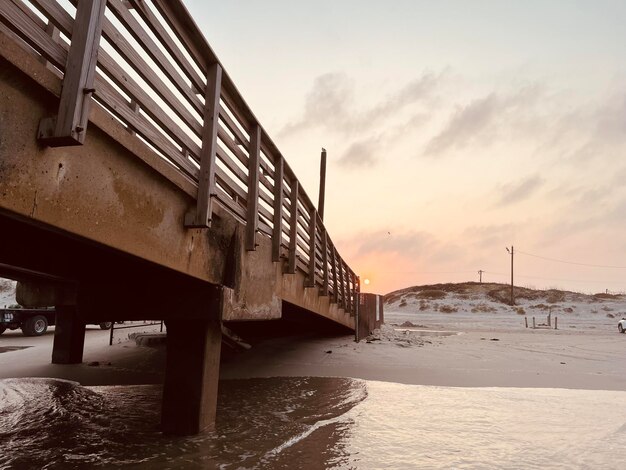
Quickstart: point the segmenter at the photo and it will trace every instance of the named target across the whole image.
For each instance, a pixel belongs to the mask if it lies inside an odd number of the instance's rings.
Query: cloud
[[[467,104],[462,106],[457,105],[441,131],[429,140],[426,145],[423,154],[429,156],[439,156],[451,150],[463,149],[474,143],[480,144],[483,148],[492,144],[496,137],[502,134],[517,134],[535,132],[538,125],[541,120],[539,108],[542,103],[541,98],[545,96],[545,89],[540,83],[528,84],[507,93],[500,93],[492,92],[483,97],[474,99]]]
[[[480,133],[484,131],[491,123],[497,111],[498,99],[495,94],[491,94],[483,98],[475,100],[467,105],[458,109],[451,118],[445,129],[432,139],[427,145],[424,153],[427,155],[438,155],[451,148],[458,148],[466,145]]]
[[[468,241],[470,244],[479,248],[488,248],[496,246],[503,246],[511,241],[520,230],[521,226],[511,223],[507,223],[505,224],[493,224],[467,227],[463,233],[463,239]]]
[[[426,72],[370,107],[363,108],[358,106],[354,91],[356,83],[344,73],[328,73],[315,78],[312,88],[306,95],[304,109],[302,115],[286,124],[280,132],[279,136],[286,136],[293,135],[311,128],[323,128],[346,135],[359,134],[375,127],[385,126],[402,110],[417,104],[427,104],[433,95],[440,83],[445,77],[446,72],[435,74],[431,72]]]
[[[501,186],[499,199],[495,205],[504,206],[520,202],[530,197],[545,183],[544,179],[537,175],[526,178],[518,183],[506,185],[502,187]]]
[[[343,154],[338,161],[339,165],[348,168],[370,167],[375,165],[379,161],[380,141],[378,138],[371,138],[352,143]]]
[[[356,256],[361,257],[373,254],[397,254],[403,256],[416,256],[425,255],[432,248],[436,241],[432,234],[421,231],[408,231],[400,232],[392,231],[378,230],[370,232],[363,232],[356,235],[348,240],[344,240],[341,244],[349,248]]]
[[[320,127],[335,126],[344,127],[346,122],[350,120],[348,108],[352,106],[354,84],[345,74],[337,73],[328,73],[315,78],[312,88],[306,96],[303,115],[298,119],[289,123],[278,134],[283,136],[296,133],[304,129],[312,127]]]

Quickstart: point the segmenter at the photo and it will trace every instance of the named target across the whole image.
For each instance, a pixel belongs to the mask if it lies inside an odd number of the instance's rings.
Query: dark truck
[[[32,309],[24,308],[18,305],[12,305],[7,308],[0,310],[0,335],[8,329],[13,330],[20,328],[25,336],[38,336],[42,335],[46,332],[48,327],[55,324],[56,311],[54,307]],[[112,326],[110,322],[98,323],[101,329],[108,329]]]

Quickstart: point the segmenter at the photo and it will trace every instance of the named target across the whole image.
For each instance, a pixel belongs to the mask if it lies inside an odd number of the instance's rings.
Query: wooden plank
[[[217,57],[181,0],[152,0],[156,8],[178,39],[197,63],[201,70],[206,70],[207,64],[220,63]],[[222,97],[230,109],[237,113],[236,117],[243,125],[244,129],[250,128],[251,124],[259,121],[254,115],[227,72],[224,72],[222,82],[223,93]],[[271,139],[267,137],[267,142],[273,146]],[[265,135],[262,140],[266,140]]]
[[[348,312],[352,312],[352,305],[351,284],[351,279],[347,264],[345,264],[346,275],[345,279],[346,285],[346,302],[347,310]]]
[[[331,302],[338,303],[339,299],[338,283],[337,268],[337,255],[335,245],[334,247],[334,243],[331,247],[331,267],[333,282],[333,293],[332,297]]]
[[[142,57],[140,53],[130,44],[120,31],[105,17],[103,23],[102,34],[111,46],[133,69],[146,83],[157,96],[164,101],[167,105],[198,137],[202,137],[202,126],[197,119],[181,102],[180,98],[170,89],[170,85],[163,80]],[[200,109],[199,114],[203,114],[204,110]]]
[[[257,124],[250,132],[249,162],[248,169],[248,192],[247,209],[246,232],[246,251],[252,251],[256,250],[256,234],[258,226],[258,216],[259,176],[260,145],[261,141],[261,127]]]
[[[299,182],[295,179],[292,183],[291,196],[291,201],[293,210],[291,211],[290,228],[288,260],[287,273],[291,274],[295,274],[296,262],[297,234],[298,218],[299,210],[297,206],[297,201],[299,190]]]
[[[216,164],[215,174],[220,177],[220,182],[229,192],[234,200],[238,199],[242,201],[246,201],[248,196],[246,190],[237,185],[235,181],[225,172],[223,168]],[[245,222],[245,215],[244,220]]]
[[[178,65],[188,76],[196,90],[201,90],[205,87],[202,78],[196,71],[189,61],[184,55],[179,47],[172,38],[160,21],[148,6],[145,1],[139,0],[130,0],[131,4],[153,33],[161,42],[164,47]]]
[[[168,114],[152,97],[123,70],[111,56],[102,50],[99,55],[99,66],[106,76],[122,90],[134,101],[141,107],[142,111],[148,115],[157,125],[161,127],[162,132],[166,134],[179,145],[188,149],[197,160],[201,150],[197,144]]]
[[[127,122],[133,129],[138,134],[158,150],[165,155],[170,163],[195,181],[198,175],[198,169],[191,162],[184,158],[177,148],[161,134],[144,118],[140,115],[135,114],[130,108],[127,103],[117,92],[111,85],[100,77],[96,77],[96,83],[97,91],[96,96],[104,107],[123,121]]]
[[[122,24],[126,27],[128,31],[143,48],[145,52],[154,62],[182,95],[186,98],[194,109],[202,115],[203,105],[186,81],[187,77],[183,78],[178,71],[174,68],[169,60],[130,12],[119,0],[108,0],[108,7]]]
[[[355,273],[351,273],[352,277],[353,285],[353,310],[354,314],[358,314],[359,302],[358,300],[360,288],[358,278]]]
[[[42,54],[44,58],[62,70],[64,70],[67,59],[67,52],[60,45],[53,42],[51,37],[28,16],[17,7],[14,3],[7,1],[0,1],[0,21],[9,29],[16,34],[37,51]]]
[[[223,92],[222,99],[228,108],[221,106],[220,109],[220,116],[226,128],[232,133],[236,140],[235,145],[242,145],[247,148],[249,145],[249,139],[244,134],[230,115],[231,114],[235,115],[235,118],[238,119],[242,127],[246,125],[247,121],[239,119],[233,109],[228,104],[227,99],[227,94]],[[266,162],[261,157],[260,162],[260,166],[265,173],[269,175],[273,174],[272,170]],[[263,141],[264,138],[267,138],[267,134],[263,135],[263,129],[261,129],[262,134],[261,143],[261,150],[267,154],[266,150],[266,146]]]
[[[316,243],[317,217],[317,212],[315,208],[311,208],[310,211],[309,236],[309,259],[308,276],[304,286],[307,287],[315,287],[315,275]]]
[[[344,275],[343,265],[343,261],[339,256],[338,260],[339,278],[339,284],[340,300],[338,303],[339,307],[345,310],[346,304],[345,290]]]
[[[248,181],[248,175],[235,164],[234,163],[226,151],[221,146],[218,140],[217,152],[217,156],[223,165],[224,165],[228,168],[243,186],[247,187]]]
[[[55,146],[80,145],[84,142],[92,98],[96,66],[106,0],[94,0],[90,2],[79,2],[72,32],[72,39],[66,65],[57,117],[42,119],[39,127],[38,138],[44,145]]]
[[[272,259],[274,263],[280,261],[280,257],[283,220],[283,159],[281,155],[275,163],[274,186],[274,203],[273,207],[274,211],[272,242]]]
[[[223,121],[227,129],[232,133],[238,143],[248,148],[249,144],[249,139],[244,134],[240,128],[229,114],[230,108],[225,108],[224,106],[220,106],[220,117]]]
[[[328,258],[328,235],[326,229],[322,227],[323,234],[322,243],[322,255],[323,277],[323,284],[319,295],[325,296],[329,296],[329,281]]]
[[[245,219],[245,213],[244,209],[237,205],[227,193],[220,187],[216,185],[216,193],[215,200],[230,211],[237,219],[243,222]]]
[[[207,74],[207,85],[205,95],[205,102],[204,123],[202,137],[202,148],[200,158],[200,171],[198,179],[198,196],[196,212],[186,214],[185,227],[206,228],[211,227],[212,209],[211,200],[215,194],[215,179],[218,123],[219,119],[219,104],[221,85],[222,67],[216,62],[209,70]]]

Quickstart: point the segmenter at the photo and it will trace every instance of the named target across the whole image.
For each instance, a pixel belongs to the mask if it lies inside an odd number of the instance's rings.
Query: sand
[[[403,337],[356,344],[347,337],[302,339],[297,342],[292,338],[271,341],[257,347],[256,354],[243,354],[223,368],[222,377],[229,378],[312,375],[349,377],[409,384],[469,387],[527,387],[614,390],[626,391],[626,373],[622,358],[626,348],[626,335],[619,334],[616,329],[609,331],[538,330],[526,329],[519,323],[508,328],[480,328],[473,330],[461,328],[447,316],[434,323],[421,320],[428,327],[406,333],[421,339],[423,343],[406,344]],[[387,311],[387,321],[393,323],[395,314]]]
[[[603,313],[626,311],[626,300],[620,299],[591,300],[584,298],[564,299],[566,303],[550,305],[554,315],[559,317],[559,330],[524,328],[524,316],[515,311],[521,307],[537,315],[536,323],[545,322],[546,309],[539,308],[534,311],[523,304],[514,309],[484,298],[458,298],[448,292],[447,297],[436,301],[454,306],[457,312],[443,313],[437,309],[419,309],[420,300],[408,301],[401,308],[402,296],[396,296],[395,302],[385,307],[386,326],[370,341],[355,342],[351,336],[314,337],[303,335],[271,339],[257,343],[251,350],[224,357],[221,368],[221,379],[282,376],[325,376],[348,377],[407,384],[465,387],[528,387],[626,391],[626,372],[622,359],[626,350],[626,335],[617,333],[617,318],[609,318]],[[19,377],[56,377],[74,380],[86,385],[162,383],[165,359],[164,348],[137,347],[122,331],[113,346],[108,346],[108,332],[88,327],[83,365],[51,365],[52,331],[40,338],[25,338],[18,332],[6,332],[0,339],[0,369],[0,378]],[[476,311],[476,304],[487,306],[486,311]],[[409,322],[417,327],[399,327]],[[535,306],[540,300],[530,299]]]

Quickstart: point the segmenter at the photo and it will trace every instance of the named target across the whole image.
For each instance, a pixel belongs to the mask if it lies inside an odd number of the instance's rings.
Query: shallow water
[[[181,468],[185,469],[208,468],[335,468],[339,469],[418,468],[624,468],[621,455],[626,446],[626,392],[549,389],[428,387],[337,378],[305,378],[242,379],[221,382],[216,432],[190,438],[163,437],[159,432],[160,386],[82,387],[76,383],[52,379],[14,379],[0,380],[0,468]]]

